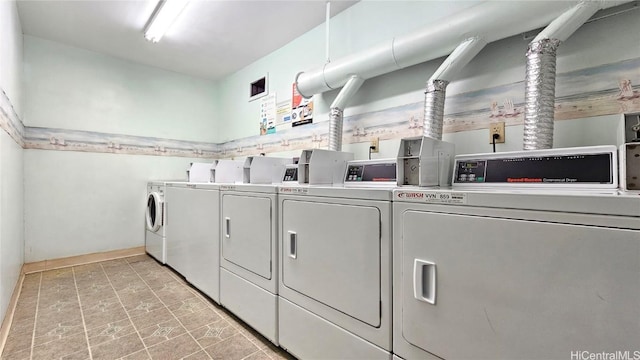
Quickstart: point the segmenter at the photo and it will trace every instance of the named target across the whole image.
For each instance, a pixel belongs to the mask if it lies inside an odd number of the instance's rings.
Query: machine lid
[[[150,192],[147,199],[146,216],[146,226],[149,231],[157,232],[163,224],[163,197],[160,193],[156,192]]]

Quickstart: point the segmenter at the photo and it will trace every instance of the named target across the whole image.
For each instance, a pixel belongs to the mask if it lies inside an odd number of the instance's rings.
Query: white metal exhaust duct
[[[488,43],[545,26],[580,1],[487,1],[468,8],[454,15],[439,20],[415,32],[394,38],[365,50],[340,59],[335,59],[319,68],[297,74],[296,81],[298,91],[305,97],[342,87],[348,80],[351,75],[356,74],[365,80],[400,69],[450,54],[456,46],[472,34],[484,38]],[[615,6],[629,1],[600,1],[601,9]]]
[[[356,75],[352,75],[349,79],[330,106],[330,123],[328,145],[328,150],[338,151],[342,151],[343,115],[344,108],[347,103],[359,89],[365,80]]]
[[[523,146],[523,150],[549,149],[553,147],[556,65],[557,56],[556,51],[560,44],[572,34],[599,10],[599,3],[589,1],[580,3],[564,13],[545,28],[529,45],[527,52],[527,57],[525,85],[525,112]]]
[[[487,43],[481,38],[474,37],[466,40],[457,47],[435,72],[427,82],[425,94],[423,129],[423,136],[429,137],[438,140],[442,140],[444,113],[444,109],[446,94],[446,88],[453,76],[471,61],[482,49]]]

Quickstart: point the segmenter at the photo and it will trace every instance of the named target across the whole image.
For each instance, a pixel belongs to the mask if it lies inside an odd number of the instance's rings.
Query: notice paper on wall
[[[296,83],[293,83],[292,90],[292,108],[291,112],[292,126],[298,126],[312,123],[313,115],[313,99],[304,99],[297,89]]]
[[[276,129],[276,94],[272,93],[262,98],[260,106],[260,135],[275,133]]]
[[[282,101],[277,103],[276,108],[276,126],[278,126],[291,123],[291,104],[292,104],[291,100]]]

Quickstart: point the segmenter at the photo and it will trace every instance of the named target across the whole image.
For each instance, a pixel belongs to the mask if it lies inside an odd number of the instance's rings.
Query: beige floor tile
[[[144,349],[129,355],[122,358],[122,360],[147,360],[151,359],[146,349]]]
[[[157,297],[151,289],[146,289],[138,292],[133,292],[123,291],[119,292],[118,295],[122,303],[127,309],[131,309],[132,306],[136,308],[141,300],[154,299],[159,301]]]
[[[52,329],[45,334],[38,336],[34,337],[33,341],[33,345],[36,346],[47,343],[53,341],[65,338],[79,333],[84,334],[84,327],[80,321],[77,324],[69,326],[70,325],[60,325]]]
[[[111,297],[116,296],[116,293],[108,282],[103,283],[97,282],[85,288],[78,288],[78,292],[80,296],[80,301],[83,302],[93,298],[100,299],[110,298]]]
[[[32,338],[31,334],[16,334],[10,333],[6,341],[3,352],[4,355],[10,354],[21,351],[26,349],[30,349],[32,342]]]
[[[87,335],[90,346],[93,347],[106,342],[117,339],[133,333],[136,331],[128,317],[127,319],[109,323],[95,328],[87,329]]]
[[[76,311],[68,311],[66,312],[52,312],[42,316],[38,315],[37,317],[35,329],[35,337],[43,336],[48,334],[52,331],[57,331],[57,329],[69,327],[82,326],[82,318],[80,312]]]
[[[45,360],[56,359],[87,349],[87,345],[85,336],[82,332],[74,335],[40,345],[33,348],[33,353],[32,360]]]
[[[19,320],[12,323],[10,330],[10,335],[13,334],[33,334],[35,322],[35,318],[29,318],[27,319]]]
[[[94,346],[91,349],[93,360],[108,359],[117,359],[137,352],[144,349],[144,346],[136,332],[117,339]]]
[[[175,284],[169,283],[162,288],[157,290],[154,289],[155,294],[160,298],[165,305],[169,306],[196,296],[193,292],[184,285],[176,282]]]
[[[191,314],[207,309],[211,308],[210,304],[195,296],[195,295],[193,296],[181,301],[179,301],[169,306],[168,307],[174,315],[178,317],[187,315]]]
[[[96,313],[100,313],[115,309],[122,308],[119,298],[116,296],[112,296],[108,298],[91,297],[85,298],[81,300],[81,306],[84,316],[87,317],[91,315]]]
[[[125,309],[130,317],[136,317],[152,311],[160,309],[165,308],[164,304],[156,297],[154,296],[152,297],[144,298],[132,301],[125,305]]]
[[[49,297],[47,301],[40,302],[38,305],[38,318],[42,317],[51,313],[71,313],[69,312],[80,313],[80,305],[77,299],[77,293],[69,297],[64,297],[56,298],[55,296]]]
[[[71,354],[65,356],[60,359],[62,360],[90,360],[91,356],[88,349],[85,349],[78,352]]]
[[[237,360],[242,359],[247,356],[254,353],[259,350],[254,344],[245,337],[240,334],[231,337],[204,349],[214,360]]]
[[[187,334],[182,335],[159,344],[148,348],[149,353],[154,360],[167,359],[180,359],[195,353],[203,349]]]
[[[229,338],[239,333],[237,329],[232,326],[224,319],[220,319],[220,320],[191,331],[192,336],[205,348],[220,342],[225,339]]]
[[[91,329],[96,327],[110,323],[118,321],[129,318],[126,312],[122,306],[119,306],[107,311],[101,312],[96,312],[89,315],[84,318],[87,329]]]
[[[211,358],[206,351],[202,350],[190,355],[183,358],[185,360],[210,360]]]
[[[134,325],[139,330],[165,322],[174,319],[174,317],[167,308],[160,308],[162,309],[155,310],[148,313],[145,313],[136,317],[131,318]]]
[[[106,283],[108,279],[106,275],[102,272],[98,272],[97,270],[78,275],[76,275],[76,285],[78,289],[84,289],[89,288],[95,283]]]
[[[146,255],[55,270],[25,276],[9,336],[1,360],[23,360],[30,359],[33,334],[33,359],[64,359],[68,360],[101,359],[150,359],[171,360],[185,358],[192,360],[203,359],[294,359],[290,355],[272,344],[237,318],[191,287],[178,275]],[[87,337],[91,348],[91,355],[87,346]]]
[[[244,360],[272,360],[264,351],[260,350],[244,358]]]
[[[31,349],[26,349],[18,352],[8,353],[3,352],[3,353],[1,357],[2,360],[26,360],[30,359],[31,351]]]
[[[221,319],[221,317],[212,309],[208,308],[194,313],[188,314],[178,317],[178,318],[186,329],[190,331],[194,330],[208,324],[213,323]]]
[[[144,343],[146,347],[150,347],[158,344],[186,333],[186,331],[182,325],[175,319],[174,319],[143,329],[139,330],[139,333],[142,338]]]
[[[27,319],[34,319],[35,317],[37,305],[37,298],[32,299],[35,301],[25,301],[21,296],[17,303],[13,319],[14,322]]]

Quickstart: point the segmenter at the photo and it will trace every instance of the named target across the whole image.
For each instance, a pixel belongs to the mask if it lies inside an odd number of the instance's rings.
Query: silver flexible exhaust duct
[[[342,151],[343,118],[343,111],[347,103],[358,90],[364,82],[364,79],[356,75],[352,75],[334,100],[330,107],[330,119],[328,145],[328,149],[334,151]]]
[[[429,137],[438,140],[442,140],[444,113],[444,109],[446,94],[446,87],[448,86],[449,82],[445,80],[433,80],[431,79],[427,81],[427,85],[425,93],[424,113],[423,132],[423,136]]]
[[[427,82],[425,94],[423,132],[423,136],[429,137],[438,140],[442,140],[446,89],[451,79],[479,53],[486,44],[485,40],[478,37],[474,37],[466,40],[456,47],[454,51],[444,61]]]
[[[529,45],[527,52],[525,87],[525,113],[523,143],[523,150],[549,149],[553,147],[553,139],[555,100],[556,63],[557,58],[556,51],[560,44],[564,41],[592,16],[599,10],[600,3],[589,1],[580,3],[564,13],[546,27]]]

